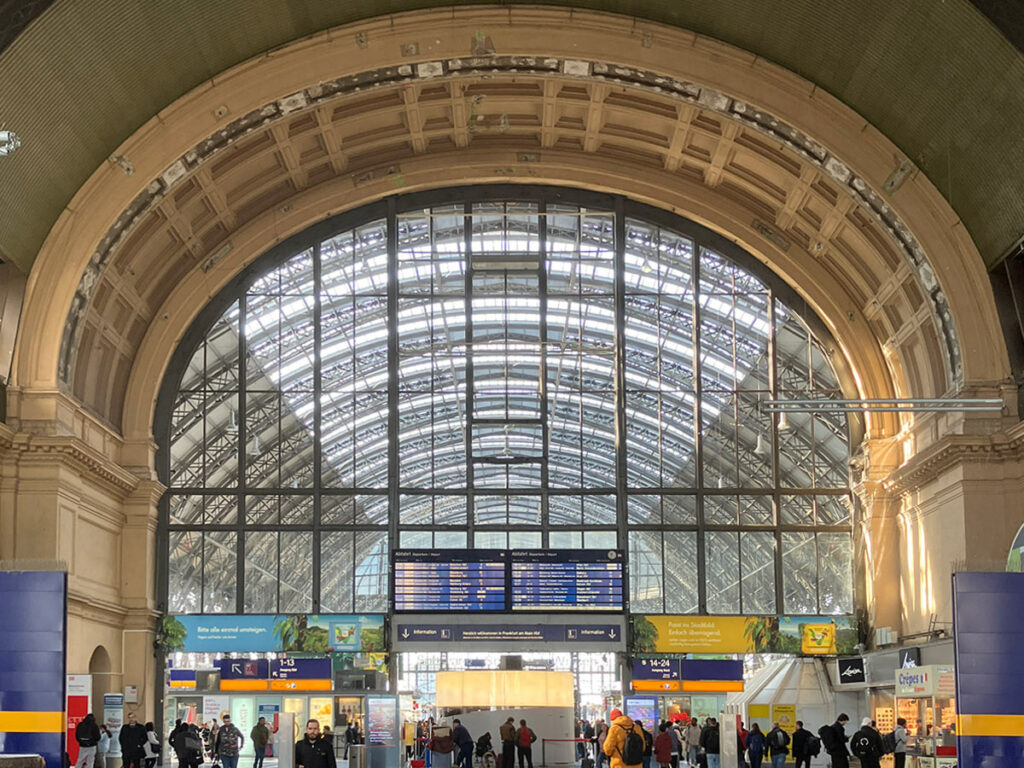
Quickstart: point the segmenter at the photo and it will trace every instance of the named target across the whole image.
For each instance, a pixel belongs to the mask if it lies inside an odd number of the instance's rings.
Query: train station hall
[[[987,0],[0,0],[0,768],[222,768],[439,768],[724,768],[792,765],[879,768],[1024,768],[1024,423],[1024,4]]]

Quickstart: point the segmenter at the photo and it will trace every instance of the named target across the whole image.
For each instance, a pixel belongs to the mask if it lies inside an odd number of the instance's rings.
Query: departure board
[[[502,550],[399,550],[394,552],[394,611],[428,612],[505,611],[507,607],[507,565],[509,552]]]
[[[622,611],[624,606],[623,587],[623,554],[622,550],[580,551],[517,550],[511,552],[511,580],[510,587],[511,607],[512,611]]]

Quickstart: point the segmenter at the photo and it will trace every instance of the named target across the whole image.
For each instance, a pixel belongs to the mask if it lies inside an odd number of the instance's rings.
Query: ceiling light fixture
[[[0,156],[8,156],[18,149],[21,145],[21,140],[13,131],[5,130],[0,130]]]

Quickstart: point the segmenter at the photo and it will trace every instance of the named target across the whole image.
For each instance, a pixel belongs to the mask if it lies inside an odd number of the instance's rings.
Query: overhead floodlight
[[[785,411],[782,411],[780,414],[777,427],[778,431],[782,432],[790,430],[792,427],[789,422]]]
[[[756,446],[754,450],[754,454],[760,456],[765,456],[770,453],[769,449],[764,440],[762,435],[758,434],[757,437]]]
[[[11,154],[21,146],[21,140],[13,131],[5,130],[0,130],[0,156],[6,156]]]

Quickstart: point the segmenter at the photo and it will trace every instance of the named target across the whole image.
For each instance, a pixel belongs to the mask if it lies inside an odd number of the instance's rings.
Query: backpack
[[[202,752],[202,742],[200,738],[200,734],[195,730],[190,728],[178,737],[181,741],[184,750],[188,752]]]
[[[645,743],[645,739],[633,729],[627,731],[623,728],[626,735],[623,747],[620,751],[620,755],[624,764],[628,766],[640,765],[644,762]]]
[[[719,729],[717,727],[709,729],[707,735],[705,748],[707,753],[714,754],[719,754],[720,748]]]
[[[805,754],[810,757],[818,756],[820,753],[822,742],[819,737],[812,735],[807,738],[805,745]]]
[[[852,754],[859,757],[868,756],[871,754],[871,742],[867,734],[861,730],[857,732],[851,741],[850,747]]]
[[[532,730],[526,727],[521,727],[519,731],[519,742],[521,747],[527,747],[531,745],[536,738]]]
[[[894,731],[882,735],[882,740],[883,754],[891,754],[895,752],[896,748],[896,739]]]
[[[825,748],[827,752],[832,752],[837,748],[835,732],[831,725],[823,725],[818,731],[818,735],[822,744]]]

